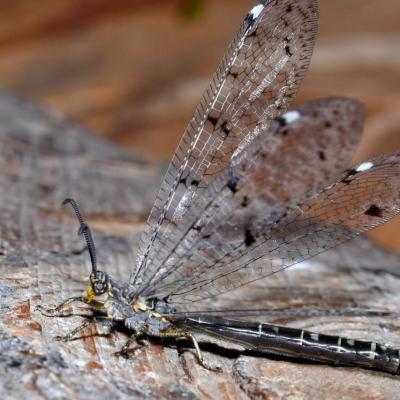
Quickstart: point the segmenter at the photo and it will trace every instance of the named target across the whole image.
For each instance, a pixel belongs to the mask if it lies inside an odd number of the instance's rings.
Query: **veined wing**
[[[183,136],[169,167],[148,220],[148,228],[142,238],[138,256],[137,268],[131,277],[131,283],[138,287],[146,286],[166,260],[160,252],[172,251],[185,233],[186,212],[197,198],[203,196],[207,187],[229,164],[233,154],[246,146],[261,132],[265,134],[270,123],[286,110],[289,102],[295,94],[309,65],[317,31],[318,9],[316,0],[262,0],[252,9],[245,19],[213,77]]]
[[[160,249],[161,254],[166,260],[153,279],[151,284],[140,293],[146,297],[162,297],[176,293],[178,288],[190,281],[193,276],[208,271],[212,276],[212,268],[224,257],[236,257],[256,240],[252,227],[262,217],[262,224],[265,231],[298,206],[336,180],[343,171],[343,165],[348,165],[361,136],[363,116],[363,110],[361,104],[353,100],[342,98],[333,98],[306,103],[295,110],[285,114],[271,125],[266,135],[261,134],[237,156],[232,161],[231,166],[222,173],[218,177],[207,189],[204,195],[191,205],[187,212],[185,223],[186,234],[172,252],[168,248],[165,253]],[[269,138],[266,142],[264,136]]]
[[[368,161],[348,172],[337,182],[284,218],[271,227],[267,222],[267,230],[261,217],[250,226],[253,242],[249,247],[244,243],[238,244],[236,249],[210,266],[204,262],[193,268],[193,275],[180,285],[171,297],[172,301],[178,303],[195,301],[217,295],[274,273],[319,254],[385,222],[400,212],[400,151]]]

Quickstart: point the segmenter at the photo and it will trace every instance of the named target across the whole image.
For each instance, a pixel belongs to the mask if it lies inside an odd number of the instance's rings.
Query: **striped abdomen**
[[[218,318],[203,319],[187,318],[183,324],[195,331],[206,333],[212,336],[241,344],[246,349],[280,355],[317,361],[331,364],[364,367],[387,371],[395,374],[399,374],[400,357],[399,350],[378,343],[344,338],[337,336],[316,333],[298,329],[267,324],[218,319]]]

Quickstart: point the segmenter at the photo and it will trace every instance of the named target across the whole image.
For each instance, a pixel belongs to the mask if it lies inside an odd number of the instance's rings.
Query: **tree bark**
[[[103,326],[85,330],[83,339],[65,343],[53,340],[58,335],[63,335],[81,323],[84,317],[46,318],[34,309],[39,305],[47,307],[71,296],[83,294],[91,266],[84,245],[76,235],[77,224],[71,212],[60,205],[65,197],[73,197],[78,201],[93,231],[99,255],[99,266],[121,281],[127,281],[134,264],[135,249],[162,174],[162,166],[134,155],[90,135],[58,114],[47,111],[36,105],[2,92],[0,98],[0,398],[5,399],[122,399],[126,398],[241,399],[398,398],[400,383],[396,377],[383,373],[353,368],[340,368],[252,356],[221,349],[213,351],[204,344],[206,361],[222,367],[222,373],[211,372],[198,365],[191,349],[178,352],[173,344],[152,343],[129,359],[114,356],[128,337],[118,332],[108,336]],[[326,308],[357,307],[396,311],[399,303],[399,257],[378,247],[367,239],[362,238],[289,271],[223,296],[217,301],[196,305],[197,308]],[[397,318],[314,317],[301,319],[277,318],[272,321],[316,331],[372,340],[400,346],[398,334],[400,322]],[[74,305],[70,313],[84,313],[85,306]]]

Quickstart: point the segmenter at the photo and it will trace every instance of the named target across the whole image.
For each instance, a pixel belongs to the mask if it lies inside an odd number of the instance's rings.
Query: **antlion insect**
[[[399,212],[400,152],[392,153],[366,162],[343,174],[343,167],[348,164],[361,136],[363,113],[362,106],[356,101],[343,98],[326,99],[307,103],[290,112],[286,111],[308,68],[317,32],[318,10],[316,0],[265,0],[259,2],[247,15],[213,77],[183,136],[166,174],[148,221],[148,228],[142,238],[138,259],[129,283],[121,284],[97,268],[95,248],[89,227],[85,223],[75,202],[67,199],[75,211],[91,257],[92,269],[87,295],[68,299],[53,309],[40,309],[45,315],[58,316],[65,306],[76,301],[86,303],[114,324],[121,323],[133,334],[121,352],[128,352],[130,345],[144,337],[185,338],[192,342],[199,362],[206,367],[195,334],[201,333],[238,343],[246,348],[268,353],[298,357],[327,363],[365,367],[399,374],[400,351],[376,343],[349,339],[267,324],[243,322],[219,318],[262,315],[263,310],[231,311],[177,312],[178,305],[212,297],[265,277],[317,255],[385,222]],[[63,340],[71,340],[92,321],[88,321],[65,336]]]

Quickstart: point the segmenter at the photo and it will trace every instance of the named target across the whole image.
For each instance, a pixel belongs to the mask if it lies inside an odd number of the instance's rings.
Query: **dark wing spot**
[[[246,247],[248,247],[252,245],[256,240],[255,238],[249,229],[248,228],[245,232],[245,243]]]
[[[247,196],[244,196],[241,204],[243,208],[247,207],[249,203],[249,200]]]
[[[248,35],[248,37],[256,37],[258,33],[256,28],[255,30]]]
[[[218,122],[218,118],[212,117],[214,116],[210,116],[209,115],[208,120],[214,127],[216,126]]]
[[[283,117],[279,117],[281,118],[277,118],[279,119],[277,120],[280,127],[285,127],[287,124],[287,122],[285,118]]]
[[[332,127],[332,123],[330,121],[326,121],[325,123],[325,127],[327,128],[331,128]]]
[[[252,13],[248,13],[245,19],[246,22],[248,23],[249,27],[253,26],[256,20],[255,19],[253,14]]]
[[[198,180],[192,180],[191,185],[191,186],[195,186],[198,187],[200,183]]]
[[[293,6],[290,4],[289,4],[286,10],[287,13],[291,13],[293,10]]]
[[[182,178],[179,183],[185,185],[186,187],[187,183],[187,178]]]
[[[383,216],[383,209],[373,204],[369,208],[365,213],[365,215],[368,215],[374,217],[378,217],[382,218]]]
[[[325,161],[326,159],[325,153],[323,151],[319,151],[318,154],[319,157],[321,161]]]
[[[286,53],[289,57],[293,56],[293,54],[288,44],[287,46],[286,44],[285,49]]]
[[[239,74],[236,72],[230,71],[227,73],[235,79],[237,78]]]
[[[285,129],[281,130],[282,137],[283,135],[284,137],[288,135],[289,131],[288,129]]]
[[[342,180],[343,183],[345,183],[349,184],[351,181],[350,177],[351,178],[359,173],[360,172],[354,169],[349,169],[351,170],[348,170],[346,175]]]
[[[285,49],[286,53],[290,58],[293,54],[293,53],[289,45],[291,41],[289,38],[290,37],[285,37],[284,41],[285,43]]]
[[[230,167],[229,172],[230,178],[228,183],[227,186],[233,193],[236,193],[238,189],[237,187],[240,180],[240,178],[234,175],[234,173],[232,169]]]
[[[232,176],[227,185],[228,188],[234,193],[236,193],[238,189],[237,188],[239,182],[239,178]]]
[[[225,121],[222,125],[221,127],[223,132],[228,136],[232,129],[232,128],[229,123]]]

